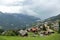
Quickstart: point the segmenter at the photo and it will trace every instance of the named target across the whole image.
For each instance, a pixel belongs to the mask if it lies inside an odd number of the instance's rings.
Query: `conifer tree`
[[[60,20],[59,23],[59,28],[58,33],[60,33]]]

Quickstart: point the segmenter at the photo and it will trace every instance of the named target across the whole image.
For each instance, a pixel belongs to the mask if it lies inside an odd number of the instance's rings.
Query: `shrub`
[[[0,36],[3,31],[4,33],[4,30],[2,29],[0,29]]]
[[[2,35],[9,36],[17,36],[19,34],[15,31],[13,30],[9,30],[7,31]]]

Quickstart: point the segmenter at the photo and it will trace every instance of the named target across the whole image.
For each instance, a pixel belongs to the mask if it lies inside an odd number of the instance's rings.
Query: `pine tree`
[[[58,33],[60,33],[60,20],[59,23],[59,28]]]

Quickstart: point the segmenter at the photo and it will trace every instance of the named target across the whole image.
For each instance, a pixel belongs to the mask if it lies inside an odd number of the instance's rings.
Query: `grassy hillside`
[[[42,37],[44,36],[40,37],[42,36],[32,37],[26,37],[14,36],[0,36],[0,40],[60,40],[60,34],[57,33],[47,36]]]
[[[59,15],[51,17],[47,19],[44,20],[46,21],[53,21],[51,22],[58,20],[60,20],[60,13]]]

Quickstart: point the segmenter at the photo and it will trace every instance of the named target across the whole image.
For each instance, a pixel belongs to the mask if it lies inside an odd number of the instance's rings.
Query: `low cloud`
[[[25,5],[25,9],[26,7],[28,11],[30,8],[32,12],[33,11],[35,14],[39,14],[37,15],[39,16],[43,19],[47,18],[60,14],[60,0],[32,0],[33,4],[28,5]],[[26,3],[28,4],[28,2]]]
[[[11,13],[9,12],[14,13],[22,13],[33,16],[37,17],[41,17],[39,18],[43,19],[53,16],[60,14],[60,0],[0,0],[0,11],[4,12],[8,12]]]
[[[5,14],[5,12],[10,13],[21,13],[22,11],[22,6],[0,6],[0,11],[4,12]]]

